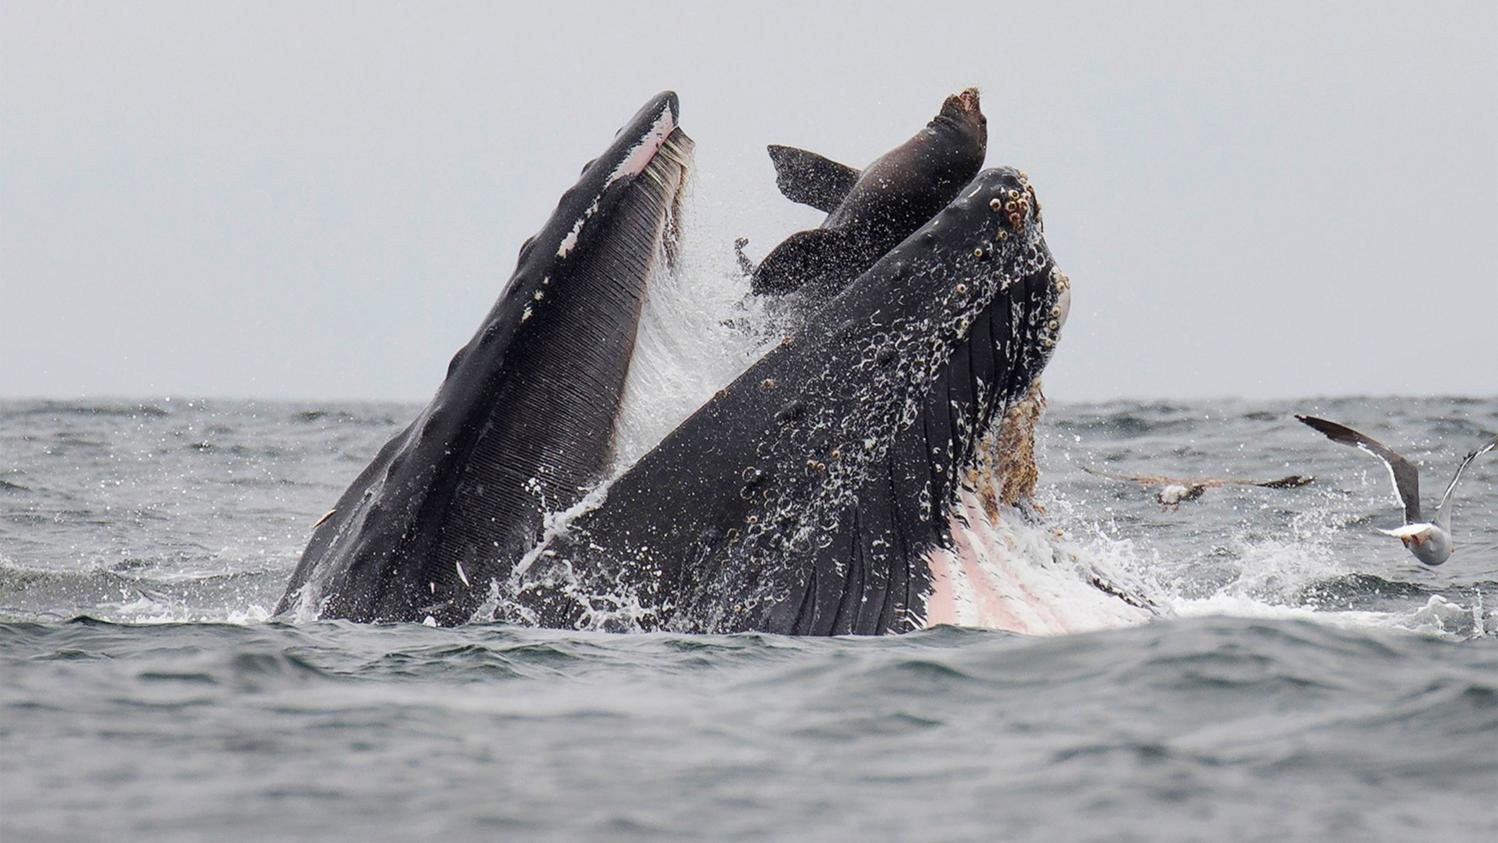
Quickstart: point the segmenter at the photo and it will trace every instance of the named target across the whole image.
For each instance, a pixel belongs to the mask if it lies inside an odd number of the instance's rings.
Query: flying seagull
[[[1498,435],[1465,456],[1440,500],[1432,521],[1423,521],[1419,490],[1419,473],[1417,467],[1383,444],[1359,432],[1337,423],[1314,417],[1297,415],[1298,420],[1323,434],[1335,442],[1355,447],[1377,457],[1385,463],[1404,508],[1404,526],[1391,530],[1379,529],[1381,533],[1398,538],[1420,562],[1430,566],[1441,565],[1451,556],[1453,549],[1450,532],[1450,505],[1453,492],[1463,472],[1476,457],[1498,447]]]
[[[1197,499],[1209,488],[1231,485],[1252,486],[1268,488],[1293,488],[1307,485],[1315,480],[1311,476],[1293,475],[1273,480],[1260,481],[1225,478],[1178,478],[1155,475],[1127,475],[1107,473],[1079,463],[1081,470],[1093,475],[1110,479],[1136,483],[1146,487],[1159,487],[1155,496],[1158,502],[1166,506],[1174,506],[1180,503]]]

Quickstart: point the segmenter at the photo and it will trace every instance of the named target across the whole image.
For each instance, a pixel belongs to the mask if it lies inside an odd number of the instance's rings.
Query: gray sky
[[[677,89],[700,167],[693,209],[698,238],[751,237],[756,255],[818,216],[778,198],[763,144],[791,142],[859,166],[920,128],[951,90],[980,84],[990,128],[988,165],[1015,164],[1030,173],[1045,209],[1049,243],[1075,284],[1073,313],[1046,382],[1052,399],[1420,393],[1491,394],[1498,388],[1498,48],[1498,4],[1278,5],[979,3],[815,4],[573,4],[419,3],[71,4],[11,2],[0,5],[0,396],[144,395],[426,399],[509,275],[518,249],[626,118],[656,90]]]

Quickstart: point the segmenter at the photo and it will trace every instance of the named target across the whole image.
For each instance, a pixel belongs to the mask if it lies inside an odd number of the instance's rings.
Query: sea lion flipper
[[[856,245],[852,238],[840,231],[829,229],[812,229],[791,235],[766,256],[754,270],[751,280],[751,291],[757,295],[783,295],[795,292],[808,282],[814,280],[827,284],[835,274],[837,266],[850,260]]]
[[[832,213],[848,195],[859,177],[860,171],[808,151],[792,147],[772,144],[766,147],[777,172],[777,186],[785,197],[794,202],[805,204],[827,213]]]

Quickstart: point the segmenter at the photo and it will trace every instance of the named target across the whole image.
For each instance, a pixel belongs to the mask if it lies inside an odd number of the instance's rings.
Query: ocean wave
[[[69,401],[38,400],[34,401],[0,401],[0,418],[45,416],[64,417],[68,416],[150,418],[160,418],[170,416],[171,410],[160,404],[127,401]]]

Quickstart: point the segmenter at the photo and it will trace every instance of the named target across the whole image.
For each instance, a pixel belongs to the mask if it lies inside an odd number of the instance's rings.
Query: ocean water
[[[1151,623],[1070,635],[1035,637],[951,626],[886,640],[568,632],[483,626],[449,629],[267,620],[312,525],[383,441],[419,409],[413,405],[265,403],[179,400],[0,401],[0,840],[422,839],[1491,840],[1498,826],[1498,454],[1475,463],[1458,491],[1455,556],[1442,568],[1424,568],[1375,529],[1399,522],[1383,467],[1294,423],[1291,412],[1315,412],[1368,430],[1426,466],[1426,496],[1438,496],[1460,456],[1498,428],[1498,398],[1053,404],[1040,429],[1042,517],[1008,526],[1138,584],[1162,610]],[[1081,472],[1083,463],[1110,471],[1245,477],[1315,474],[1318,482],[1300,489],[1219,488],[1174,509],[1156,504],[1148,490]]]

